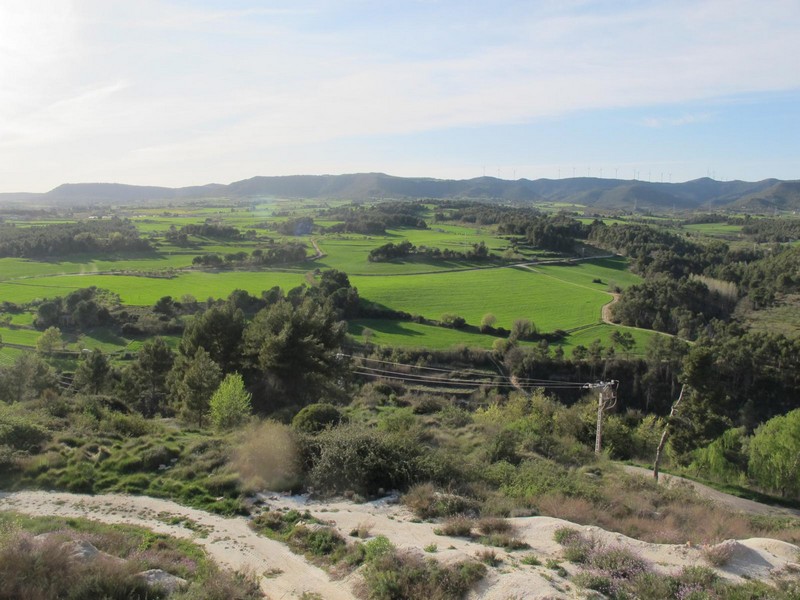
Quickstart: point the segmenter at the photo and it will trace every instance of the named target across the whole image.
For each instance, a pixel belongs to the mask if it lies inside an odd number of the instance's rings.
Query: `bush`
[[[427,469],[422,456],[422,448],[407,436],[395,435],[354,425],[344,425],[321,432],[314,440],[306,439],[306,453],[311,463],[308,475],[309,484],[317,493],[332,494],[352,491],[364,496],[375,495],[381,491],[406,488],[419,478],[425,478]]]
[[[444,535],[456,537],[470,537],[474,523],[474,521],[466,516],[461,515],[459,516],[455,516],[445,521],[435,532],[438,535]]]
[[[316,433],[326,428],[338,425],[342,420],[342,415],[338,408],[331,404],[327,403],[317,403],[306,406],[296,414],[292,421],[292,427],[299,431],[307,433]]]
[[[424,519],[457,515],[477,510],[477,505],[474,501],[459,495],[437,491],[432,483],[415,484],[402,496],[401,501],[407,507],[418,517]]]
[[[31,452],[38,450],[42,443],[49,438],[49,434],[44,428],[37,424],[20,415],[15,415],[6,410],[0,410],[0,446],[7,446],[16,450]]]
[[[371,600],[396,600],[425,598],[439,600],[460,600],[474,584],[484,576],[486,570],[484,565],[473,561],[459,563],[448,565],[442,565],[432,558],[426,560],[408,553],[398,553],[393,550],[367,563],[363,571],[366,596]]]

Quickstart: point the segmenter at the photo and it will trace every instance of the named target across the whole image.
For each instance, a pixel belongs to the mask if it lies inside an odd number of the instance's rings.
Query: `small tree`
[[[749,446],[749,474],[761,487],[778,492],[785,497],[796,497],[800,496],[800,436],[800,408],[781,416],[776,416],[757,428]]]
[[[486,313],[482,318],[480,324],[480,332],[486,332],[491,331],[494,327],[496,323],[496,317],[491,313]]]
[[[210,418],[215,427],[219,429],[228,429],[243,424],[249,417],[251,410],[251,394],[246,391],[242,377],[238,372],[227,375],[211,398],[210,403]]]
[[[181,408],[184,415],[190,419],[196,421],[199,427],[203,426],[204,416],[208,413],[210,406],[210,399],[219,386],[221,378],[221,369],[211,358],[209,354],[202,347],[198,347],[194,356],[188,360],[182,357],[176,362],[169,377],[169,381],[174,400]]]
[[[537,331],[535,326],[529,319],[521,318],[514,321],[509,338],[513,341],[530,339]]]
[[[85,390],[89,393],[96,394],[103,392],[108,385],[111,372],[111,366],[105,354],[100,349],[96,349],[86,355],[76,370],[73,385],[78,389]]]
[[[37,351],[41,354],[51,354],[55,348],[61,344],[61,333],[60,328],[53,326],[47,328],[37,340]]]

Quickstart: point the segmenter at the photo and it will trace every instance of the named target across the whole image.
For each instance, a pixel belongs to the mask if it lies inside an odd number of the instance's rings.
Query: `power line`
[[[444,385],[457,385],[477,388],[489,385],[495,387],[521,389],[541,388],[554,389],[589,389],[594,384],[555,380],[524,378],[513,381],[501,372],[499,376],[507,381],[498,381],[492,380],[498,375],[468,369],[462,370],[437,368],[356,356],[341,354],[339,356],[350,358],[367,363],[374,363],[407,369],[409,371],[401,371],[364,364],[355,365],[352,372],[356,374],[368,377],[390,379],[408,382]],[[484,379],[481,380],[463,378],[471,374]],[[457,375],[457,377],[443,377],[444,374]],[[423,373],[413,371],[423,371]]]

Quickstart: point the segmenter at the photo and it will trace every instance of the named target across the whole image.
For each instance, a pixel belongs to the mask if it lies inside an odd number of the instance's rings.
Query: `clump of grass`
[[[437,491],[434,485],[430,483],[423,483],[411,486],[406,494],[401,497],[401,502],[406,506],[419,518],[426,519],[451,516],[476,511],[477,507],[476,502],[461,495]]]
[[[438,535],[443,535],[455,537],[470,537],[474,523],[473,520],[463,515],[458,515],[446,520],[441,526],[433,531]]]
[[[494,567],[498,566],[502,561],[495,551],[491,549],[485,549],[479,550],[476,554],[476,558],[481,562],[489,566]]]
[[[429,553],[435,553],[438,551],[438,547],[436,543],[432,543],[427,545],[422,549],[426,552]]]
[[[478,521],[476,526],[478,531],[483,535],[500,534],[508,533],[512,532],[513,528],[512,524],[505,519],[496,517],[484,517]]]
[[[288,544],[293,551],[302,554],[310,555],[314,557],[329,557],[335,553],[344,549],[346,544],[343,538],[333,529],[329,527],[309,527],[302,525],[296,525],[287,537]]]
[[[494,533],[492,534],[479,537],[478,542],[488,546],[500,547],[510,551],[518,550],[531,547],[527,543],[519,539],[508,533]]]
[[[578,531],[569,527],[560,527],[554,533],[554,540],[558,543],[562,545],[564,549],[563,553],[564,559],[570,562],[579,564],[587,562],[596,545],[594,541],[586,538]]]
[[[373,523],[366,521],[361,521],[356,527],[351,530],[349,535],[360,539],[364,539],[368,538],[373,527]]]
[[[542,563],[540,559],[536,555],[532,554],[529,554],[522,557],[520,563],[530,566],[540,566]]]

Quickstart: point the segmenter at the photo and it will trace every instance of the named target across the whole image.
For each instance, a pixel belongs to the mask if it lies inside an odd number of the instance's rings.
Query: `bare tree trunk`
[[[654,461],[653,476],[657,483],[659,479],[659,467],[663,450],[666,444],[669,435],[672,422],[678,407],[682,400],[686,387],[685,383],[681,389],[679,397],[672,406],[657,449]]]

